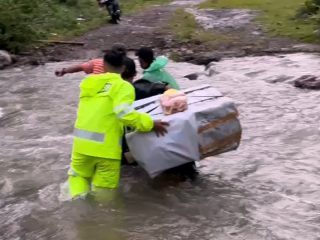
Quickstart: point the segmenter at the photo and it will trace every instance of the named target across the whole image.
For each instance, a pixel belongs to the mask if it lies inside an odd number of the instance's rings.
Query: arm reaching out
[[[78,72],[83,71],[82,65],[73,65],[75,66],[66,67],[68,68],[63,68],[59,70],[57,70],[56,69],[55,74],[57,77],[61,77],[65,75],[65,74]]]
[[[62,68],[61,70],[56,70],[55,73],[56,76],[61,77],[65,75],[65,74],[72,73],[80,72],[82,71],[86,73],[87,74],[92,74],[94,66],[93,68],[94,62],[97,60],[91,60],[87,62],[86,63],[74,65],[66,68]]]
[[[162,136],[167,133],[167,129],[168,123],[157,120],[154,121],[149,114],[137,112],[133,107],[134,98],[134,90],[132,86],[127,83],[119,92],[113,100],[114,104],[114,112],[120,121],[122,121],[124,125],[129,126],[134,128],[138,131],[144,132],[148,132],[153,130],[158,136]]]

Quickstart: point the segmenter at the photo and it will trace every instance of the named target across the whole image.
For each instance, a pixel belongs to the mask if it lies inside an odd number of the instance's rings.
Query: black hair
[[[152,49],[147,47],[143,47],[141,48],[136,52],[136,56],[137,56],[143,60],[145,62],[149,64],[151,64],[154,60],[154,53]]]
[[[124,71],[121,76],[122,76],[122,78],[126,80],[127,79],[133,78],[136,74],[137,73],[136,68],[135,62],[130,58],[126,57],[125,56],[123,63],[125,67]]]
[[[111,51],[115,51],[123,55],[124,56],[128,55],[127,54],[127,50],[124,44],[119,43],[115,43],[111,48]]]
[[[123,66],[124,58],[122,54],[116,51],[112,50],[107,52],[106,52],[104,56],[104,62],[112,67],[117,68],[119,68]]]

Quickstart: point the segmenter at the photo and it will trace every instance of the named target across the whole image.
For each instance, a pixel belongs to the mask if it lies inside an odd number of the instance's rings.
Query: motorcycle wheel
[[[117,24],[118,22],[117,23],[117,18],[115,14],[114,15],[113,6],[112,4],[106,4],[105,6],[109,14],[109,15],[111,18],[109,22],[113,24]]]
[[[114,14],[111,16],[111,19],[112,23],[117,24],[118,24],[118,16]]]

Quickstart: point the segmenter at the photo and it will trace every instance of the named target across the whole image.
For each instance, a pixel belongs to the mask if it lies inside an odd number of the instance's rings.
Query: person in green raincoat
[[[174,78],[165,70],[165,67],[168,63],[168,58],[164,56],[154,57],[154,53],[152,49],[147,47],[142,47],[137,51],[136,55],[138,56],[141,68],[144,69],[142,78],[151,82],[162,82],[167,84],[171,88],[179,90],[180,88],[178,84]]]

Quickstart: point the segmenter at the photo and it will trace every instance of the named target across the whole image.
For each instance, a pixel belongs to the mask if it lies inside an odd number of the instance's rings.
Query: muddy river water
[[[171,63],[168,69],[176,76],[183,87],[190,87],[205,83],[212,84],[227,96],[233,98],[239,109],[243,132],[241,147],[236,151],[207,159],[199,163],[200,178],[194,182],[185,182],[160,188],[153,186],[144,172],[138,167],[123,167],[121,185],[115,202],[111,204],[98,203],[91,200],[75,202],[68,201],[65,191],[66,172],[68,168],[72,139],[72,127],[76,112],[79,82],[84,75],[76,74],[57,79],[52,72],[66,63],[51,63],[34,68],[29,67],[0,71],[0,240],[64,239],[69,240],[160,240],[195,240],[320,240],[320,114],[320,92],[296,89],[292,85],[292,80],[304,74],[320,73],[320,56],[294,53],[294,55],[251,57],[228,59],[213,64],[205,72],[204,67],[181,63]],[[200,72],[200,79],[192,81],[183,78],[187,73]]]

